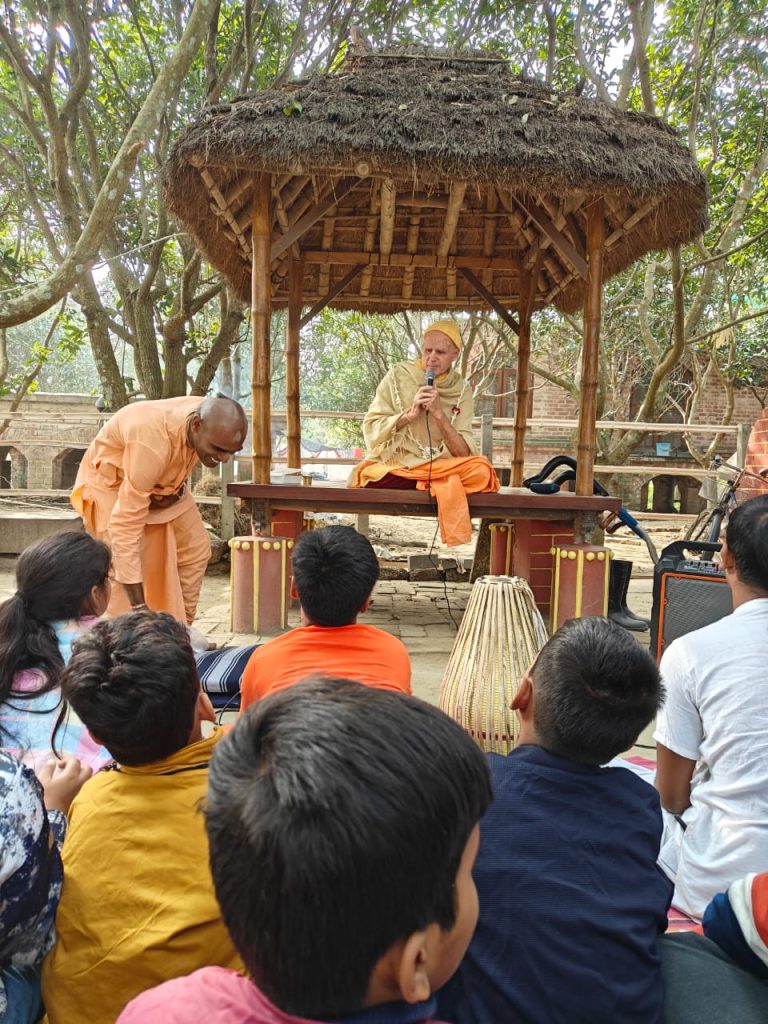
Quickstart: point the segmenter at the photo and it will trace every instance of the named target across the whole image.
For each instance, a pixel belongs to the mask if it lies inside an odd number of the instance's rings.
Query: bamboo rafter
[[[382,255],[386,256],[391,253],[393,241],[396,212],[396,205],[397,195],[395,183],[391,178],[385,178],[381,184],[380,234],[379,249]]]
[[[199,172],[202,179],[217,208],[217,214],[222,215],[230,227],[243,255],[250,260],[250,252],[248,244],[223,196],[207,168],[201,167]]]
[[[375,249],[381,199],[381,193],[379,188],[374,187],[371,191],[369,207],[369,214],[367,219],[363,245],[366,253],[371,253]],[[373,270],[372,266],[368,266],[364,269],[361,280],[359,292],[361,296],[368,296]]]
[[[419,230],[421,219],[420,213],[413,213],[409,219],[409,225],[406,245],[406,249],[409,254],[414,254],[418,251]],[[407,267],[404,273],[402,294],[404,299],[411,299],[413,292],[413,285],[415,273],[415,267]]]

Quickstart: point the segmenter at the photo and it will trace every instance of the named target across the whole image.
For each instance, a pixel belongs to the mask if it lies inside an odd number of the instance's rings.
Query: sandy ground
[[[443,674],[470,590],[469,583],[382,581],[377,586],[370,609],[360,620],[377,626],[400,637],[409,651],[412,663],[414,692],[423,699],[436,703]],[[375,517],[370,518],[369,537],[382,556],[392,560],[404,559],[411,553],[472,556],[474,543],[447,550],[440,543],[433,524],[423,518]],[[227,563],[211,566],[205,578],[196,626],[219,644],[253,643],[253,635],[234,636],[229,629],[229,576]],[[652,590],[652,562],[642,542],[623,529],[618,537],[609,538],[608,543],[618,556],[633,561],[635,568],[630,586],[629,605],[637,614],[650,618]],[[643,521],[658,548],[679,536],[680,524],[674,518]],[[14,557],[0,557],[0,601],[15,592]],[[653,756],[650,727],[640,738],[636,753]],[[288,618],[291,625],[298,625],[298,611],[293,608]],[[350,517],[328,516],[330,522],[352,522]],[[634,633],[640,643],[648,643],[649,633]]]

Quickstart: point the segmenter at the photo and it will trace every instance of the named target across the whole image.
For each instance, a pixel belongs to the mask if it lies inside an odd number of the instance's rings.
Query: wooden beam
[[[207,169],[203,167],[199,172],[204,183],[215,203],[218,215],[224,218],[232,230],[243,255],[248,257],[250,253],[247,242],[235,218],[224,197]]]
[[[270,383],[270,329],[271,307],[270,248],[271,222],[271,176],[263,171],[257,177],[254,188],[252,231],[252,336],[253,482],[262,484],[270,482],[271,446]]]
[[[376,251],[328,251],[322,250],[302,250],[302,257],[306,263],[323,264],[354,264],[359,262],[371,266],[450,268],[460,269],[464,267],[475,270],[491,269],[510,272],[517,274],[520,268],[516,260],[505,257],[497,257],[449,255],[443,259],[434,254],[417,253],[413,254],[398,252],[386,254]]]
[[[363,245],[364,253],[370,253],[374,250],[376,243],[381,201],[381,191],[379,187],[371,187],[369,213],[367,219]],[[368,296],[373,269],[370,265],[365,267],[361,280],[359,292],[361,296]]]
[[[332,286],[326,295],[325,295],[315,303],[301,320],[301,326],[304,327],[324,308],[339,294],[341,293],[363,268],[363,264],[358,264],[350,269],[344,276]]]
[[[301,467],[300,377],[299,370],[300,335],[303,292],[303,276],[304,266],[302,261],[292,257],[290,261],[289,276],[289,297],[285,353],[286,359],[286,406],[287,458],[289,467]]]
[[[595,454],[596,419],[602,288],[602,278],[605,232],[604,202],[600,197],[586,208],[588,268],[584,317],[584,330],[581,371],[581,397],[579,413],[576,483],[576,495],[591,495],[593,491],[593,474]]]
[[[451,182],[449,201],[437,250],[437,255],[441,258],[447,257],[453,241],[462,207],[467,186],[467,182]]]
[[[582,231],[575,213],[571,212],[566,215],[566,220],[574,246],[581,257],[586,259],[586,249],[585,242]]]
[[[406,249],[409,254],[413,254],[417,253],[421,215],[418,213],[412,213],[409,219],[409,225],[406,245]],[[413,292],[413,284],[415,273],[415,267],[407,267],[404,273],[402,294],[404,299],[411,299]]]
[[[234,213],[237,202],[246,191],[251,188],[254,182],[253,176],[246,176],[234,182],[227,191],[224,196],[226,203]]]
[[[380,240],[379,245],[379,251],[384,255],[390,254],[392,248],[396,210],[396,188],[393,180],[389,178],[384,178],[381,184]]]
[[[516,196],[516,201],[521,208],[530,218],[539,230],[544,234],[560,253],[572,266],[582,278],[587,279],[587,263],[567,237],[556,227],[545,211],[534,203],[529,201],[523,202]]]
[[[330,251],[333,246],[334,233],[336,221],[334,216],[329,215],[323,221],[323,232],[321,244],[324,251]],[[328,290],[330,279],[330,265],[320,266],[318,286],[318,293],[323,294]]]
[[[483,298],[507,325],[519,336],[520,330],[520,326],[513,316],[485,286],[482,282],[472,270],[466,267],[460,267],[459,271],[462,275],[479,295]]]
[[[486,213],[483,228],[483,255],[487,257],[492,256],[495,250],[495,245],[498,223],[498,195],[494,186],[489,185],[486,200]],[[491,270],[484,270],[482,279],[483,284],[491,290],[493,274]]]
[[[344,296],[342,309],[361,310],[367,312],[398,312],[405,309],[434,312],[436,300],[441,310],[453,310],[462,311],[487,309],[487,303],[477,294],[458,295],[455,300],[444,298],[431,298],[427,295],[416,294],[409,300],[405,300],[401,294],[363,296],[356,292],[350,292]],[[518,293],[516,288],[513,294],[503,295],[499,298],[500,302],[514,308],[518,300]],[[325,301],[326,297],[313,292],[305,292],[305,304]],[[284,293],[274,299],[273,308],[278,309],[287,308],[287,297]]]
[[[273,242],[270,251],[270,262],[276,259],[286,251],[293,243],[297,241],[332,207],[348,194],[358,183],[358,178],[345,178],[340,181],[323,198],[318,201],[278,239]]]
[[[628,233],[642,221],[662,199],[659,195],[650,200],[628,217],[621,227],[610,234],[606,240],[605,247],[607,248],[612,246],[622,237]]]
[[[456,251],[456,232],[466,190],[467,182],[451,182],[449,201],[437,249],[437,257],[444,258]],[[450,300],[455,300],[457,295],[456,284],[456,268],[449,266],[446,270],[446,297]]]

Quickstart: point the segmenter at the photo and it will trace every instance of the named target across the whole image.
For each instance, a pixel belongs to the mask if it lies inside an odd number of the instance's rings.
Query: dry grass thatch
[[[540,266],[535,307],[553,304],[570,312],[583,303],[584,209],[597,196],[606,197],[605,277],[610,277],[647,252],[691,241],[706,227],[706,186],[703,174],[673,131],[655,117],[619,110],[596,100],[556,94],[541,84],[516,78],[503,60],[475,55],[401,53],[392,55],[372,54],[347,61],[337,74],[318,75],[210,108],[181,134],[164,169],[164,195],[170,209],[243,300],[250,295],[250,208],[254,174],[265,170],[273,176],[274,240],[326,197],[348,190],[286,251],[272,261],[274,305],[285,305],[287,262],[291,255],[305,257],[305,301],[320,301],[357,263],[362,267],[331,304],[345,308],[393,310],[405,308],[467,308],[487,304],[460,269],[469,267],[507,308],[518,300],[520,267]]]

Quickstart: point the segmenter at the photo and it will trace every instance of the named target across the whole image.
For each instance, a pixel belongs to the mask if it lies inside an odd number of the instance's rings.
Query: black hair
[[[0,703],[11,699],[15,702],[34,698],[57,687],[63,663],[53,623],[78,617],[89,613],[87,605],[93,586],[101,586],[106,582],[110,568],[110,552],[108,546],[81,531],[69,531],[48,536],[26,548],[18,558],[15,569],[17,589],[15,594],[0,605]],[[31,668],[40,669],[45,679],[38,690],[14,691],[13,684],[16,673]]]
[[[373,589],[379,576],[379,564],[369,540],[350,526],[331,526],[302,533],[292,555],[292,571],[301,606],[312,624],[325,627],[344,626],[353,623]]]
[[[251,706],[217,748],[211,763],[206,814],[212,873],[225,925],[258,987],[284,1012],[314,1019],[335,1019],[361,1009],[375,964],[394,943],[434,923],[446,931],[456,922],[455,880],[468,838],[492,798],[486,757],[461,728],[438,709],[415,698],[339,679],[304,681],[272,695]]]
[[[750,587],[763,591],[768,591],[768,495],[760,495],[749,500],[735,509],[730,515],[726,531],[726,541],[734,562],[736,573],[740,581]]]
[[[188,744],[194,723],[195,707],[200,691],[200,682],[186,627],[167,613],[138,611],[101,622],[75,642],[71,658],[61,677],[62,694],[94,737],[107,748],[117,762],[130,766],[152,763],[169,756]]]
[[[534,726],[541,745],[555,755],[590,765],[602,765],[632,745],[643,728],[651,721],[663,702],[664,692],[658,668],[649,653],[625,630],[607,618],[587,617],[566,621],[542,648],[531,671],[534,693]]]

